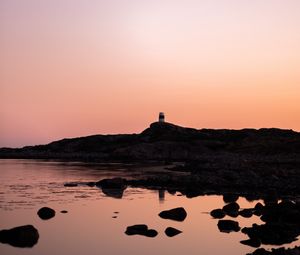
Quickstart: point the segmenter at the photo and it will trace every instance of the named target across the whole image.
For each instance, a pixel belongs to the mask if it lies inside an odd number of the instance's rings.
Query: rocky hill
[[[37,158],[70,159],[93,160],[152,160],[175,161],[197,160],[206,157],[221,155],[222,159],[226,155],[240,155],[252,157],[276,157],[299,158],[300,150],[300,133],[291,130],[273,129],[262,129],[222,130],[185,128],[173,124],[154,122],[148,128],[139,134],[109,135],[98,135],[76,138],[59,140],[46,145],[28,146],[19,149],[3,148],[0,149],[0,158]]]

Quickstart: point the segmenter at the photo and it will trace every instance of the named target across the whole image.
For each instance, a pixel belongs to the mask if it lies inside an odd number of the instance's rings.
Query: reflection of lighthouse
[[[159,200],[160,202],[164,202],[165,198],[165,190],[163,189],[159,189],[158,193],[159,191]]]
[[[163,123],[164,121],[165,123],[165,116],[163,112],[160,112],[159,115],[159,122]]]

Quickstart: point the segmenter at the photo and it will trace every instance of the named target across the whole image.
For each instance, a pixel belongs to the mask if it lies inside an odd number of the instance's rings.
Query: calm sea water
[[[106,196],[99,188],[83,186],[73,187],[64,187],[64,182],[79,181],[97,181],[103,178],[119,176],[130,178],[140,174],[138,167],[119,165],[115,164],[105,165],[98,164],[92,165],[74,162],[69,163],[27,160],[0,160],[0,229],[8,229],[18,226],[32,224],[38,229],[40,237],[38,242],[33,248],[18,248],[5,244],[0,244],[0,255],[37,255],[58,254],[71,255],[88,254],[92,255],[97,254],[113,255],[124,254],[136,255],[171,254],[207,255],[216,254],[241,255],[255,250],[239,243],[240,240],[248,239],[241,232],[228,234],[219,232],[217,225],[217,220],[211,218],[209,212],[213,209],[222,207],[224,203],[221,196],[203,196],[189,199],[177,193],[173,195],[166,192],[159,195],[158,191],[128,188],[124,192],[122,199],[118,199]],[[160,233],[154,238],[139,236],[128,236],[124,234],[126,227],[135,224],[146,224]],[[160,211],[183,206],[189,214],[183,223],[161,219],[158,215]],[[44,221],[37,216],[38,209],[46,205],[56,210],[56,216],[50,220]],[[241,227],[249,226],[260,221],[258,217],[248,219],[237,217]],[[171,238],[165,235],[164,230],[168,227],[175,227],[184,232],[179,235]],[[251,203],[240,197],[238,202],[242,208],[253,207],[257,201]],[[296,241],[288,246],[292,247],[300,242]],[[60,213],[61,210],[68,210],[67,214]],[[151,175],[153,169],[148,171]]]

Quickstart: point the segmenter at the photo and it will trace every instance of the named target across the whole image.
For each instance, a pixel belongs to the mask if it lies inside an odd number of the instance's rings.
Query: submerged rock
[[[11,245],[15,247],[19,247],[23,248],[28,247],[33,247],[38,242],[39,236],[38,230],[31,225],[26,225],[24,226],[20,226],[12,229],[6,230],[1,230],[0,233],[0,241],[1,243],[5,243]]]
[[[222,232],[228,233],[233,232],[238,232],[240,230],[239,223],[235,221],[229,220],[219,220],[218,225],[219,230]]]
[[[178,221],[184,221],[187,216],[187,214],[184,208],[182,207],[177,207],[179,208],[175,208],[170,210],[161,211],[163,212],[159,213],[159,216],[164,219],[168,219]]]
[[[167,229],[166,227],[165,233],[168,237],[172,237],[177,235],[183,232],[177,229],[172,227],[168,227]]]
[[[53,208],[46,207],[42,207],[44,208],[39,209],[37,213],[40,218],[44,220],[47,220],[53,218],[55,215],[55,210],[51,209]]]
[[[158,232],[156,230],[152,229],[148,229],[148,226],[144,224],[136,224],[138,225],[128,226],[125,232],[125,234],[130,235],[140,235],[148,237],[153,237],[157,236]]]
[[[220,219],[224,218],[226,216],[225,212],[221,209],[215,209],[211,211],[210,214],[213,218]]]

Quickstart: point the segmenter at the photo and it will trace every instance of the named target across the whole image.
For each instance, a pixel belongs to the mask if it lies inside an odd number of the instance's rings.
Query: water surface
[[[38,255],[63,254],[67,255],[92,254],[100,254],[113,255],[122,254],[139,255],[168,254],[177,255],[181,254],[200,255],[221,254],[240,255],[252,252],[253,248],[242,245],[238,242],[248,238],[240,232],[227,234],[219,232],[217,225],[217,220],[211,218],[208,212],[213,209],[222,207],[224,203],[221,196],[202,196],[190,199],[177,193],[172,195],[167,192],[161,192],[145,189],[127,188],[124,193],[122,199],[118,199],[106,196],[99,188],[86,186],[70,187],[64,187],[64,183],[72,181],[85,182],[118,176],[130,178],[140,175],[140,167],[130,165],[108,164],[110,165],[98,164],[93,165],[73,162],[66,163],[46,161],[24,160],[0,160],[0,229],[9,229],[17,226],[31,224],[38,229],[40,236],[37,244],[32,248],[18,248],[5,244],[0,244],[0,254],[15,255],[19,254]],[[141,236],[128,236],[124,234],[126,227],[135,224],[146,224],[160,233],[154,239]],[[184,222],[178,222],[161,219],[158,215],[160,211],[183,206],[188,214]],[[46,221],[41,220],[36,214],[37,210],[45,205],[56,210],[56,217]],[[248,219],[237,217],[241,227],[250,226],[255,222],[261,223],[257,216]],[[184,232],[174,238],[167,237],[163,232],[168,227],[174,227]],[[253,207],[257,201],[251,203],[243,198],[239,198],[238,203],[243,208]],[[300,242],[297,241],[285,247],[292,247]],[[151,174],[154,168],[149,168],[147,174]],[[60,213],[61,210],[68,210],[67,214]]]

